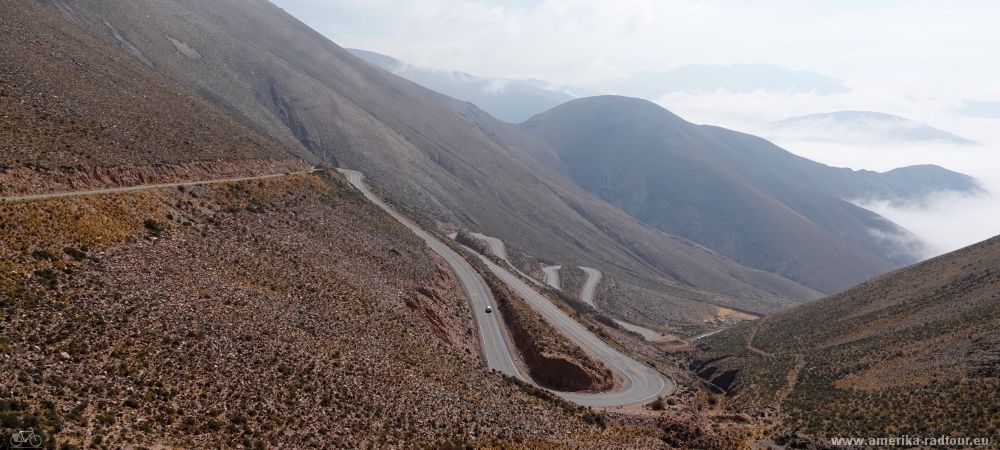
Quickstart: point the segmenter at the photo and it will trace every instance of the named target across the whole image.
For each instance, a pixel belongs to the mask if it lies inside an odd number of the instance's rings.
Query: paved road
[[[543,286],[542,283],[519,269],[511,262],[505,248],[503,241],[497,238],[479,233],[470,233],[475,237],[487,242],[490,246],[492,253],[508,264],[512,268],[520,275],[524,277],[536,285]]]
[[[626,379],[623,389],[614,392],[591,394],[556,392],[559,396],[578,404],[588,406],[609,406],[634,404],[648,401],[660,395],[666,395],[674,390],[675,384],[650,367],[616,350],[592,333],[515,275],[496,264],[485,256],[479,255],[489,269],[516,292],[534,309],[559,331]]]
[[[581,266],[580,268],[588,275],[584,285],[581,290],[580,295],[580,300],[597,309],[597,307],[593,300],[596,287],[602,277],[602,273],[596,269]]]
[[[627,380],[622,389],[612,392],[596,394],[583,394],[560,392],[554,393],[568,400],[584,406],[611,406],[628,405],[648,401],[659,395],[667,395],[675,389],[675,384],[650,367],[627,356],[612,348],[567,315],[516,276],[484,256],[479,255],[487,267],[511,287],[557,329],[603,361]],[[364,185],[362,173],[352,170],[340,169],[351,183],[356,187],[371,201],[386,211],[426,241],[433,251],[442,256],[455,271],[470,297],[476,316],[476,321],[483,337],[483,345],[489,367],[526,380],[516,369],[494,316],[483,313],[486,305],[483,299],[490,297],[488,287],[467,261],[447,246],[383,202]],[[493,252],[501,257],[507,255],[502,247]]]
[[[561,290],[561,282],[559,274],[559,270],[563,267],[559,265],[555,265],[553,266],[545,266],[542,268],[545,275],[545,280],[546,284],[554,288],[554,289]]]
[[[625,376],[629,381],[624,389],[615,392],[596,394],[555,393],[580,405],[604,406],[626,405],[647,401],[659,395],[672,392],[676,385],[670,380],[666,379],[653,369],[618,352],[599,339],[509,272],[483,257],[487,265],[518,292],[557,328],[582,345]],[[367,199],[384,210],[421,238],[453,268],[472,304],[475,318],[488,368],[522,379],[526,379],[517,369],[495,316],[484,311],[493,304],[492,296],[485,282],[464,258],[385,203],[367,188],[360,172],[344,169],[338,169]],[[0,197],[0,201],[28,201],[118,193],[265,179],[310,173],[323,170],[315,167],[309,170],[287,173],[186,182],[152,184],[80,191],[8,196]],[[506,261],[506,253],[500,240],[486,240],[500,243],[499,253]]]
[[[524,379],[517,369],[494,314],[485,312],[486,306],[493,306],[492,294],[485,282],[465,259],[449,247],[425,231],[421,227],[386,204],[366,187],[363,181],[363,175],[358,171],[338,169],[366,198],[387,212],[425,241],[432,250],[443,258],[452,268],[459,279],[470,300],[477,327],[480,331],[481,341],[488,368],[499,371],[508,375]]]
[[[596,287],[599,284],[602,274],[599,270],[586,267],[580,267],[588,276],[581,291],[580,299],[586,303],[596,308],[596,305],[593,299]],[[619,325],[628,330],[639,334],[648,341],[657,341],[663,339],[663,335],[653,330],[624,321],[616,319],[612,319]]]
[[[4,196],[0,197],[0,201],[11,201],[11,202],[44,200],[51,199],[130,192],[159,189],[167,188],[186,187],[203,185],[266,179],[317,172],[320,168],[313,168],[309,170],[296,172],[255,176],[227,178],[200,181],[169,183],[140,185],[114,188],[110,188],[76,191],[39,194]]]

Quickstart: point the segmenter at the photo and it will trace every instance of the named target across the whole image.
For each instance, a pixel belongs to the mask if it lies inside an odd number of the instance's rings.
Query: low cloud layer
[[[977,146],[947,145],[943,144],[869,143],[850,141],[843,143],[822,143],[802,141],[777,141],[780,145],[802,156],[835,166],[884,171],[903,166],[919,164],[935,164],[975,177],[987,192],[980,195],[951,192],[936,193],[924,199],[910,203],[883,201],[859,203],[859,205],[880,214],[914,233],[927,243],[923,257],[932,257],[973,244],[1000,234],[1000,140],[991,140]]]
[[[870,148],[859,149],[855,146],[832,146],[815,149],[810,153],[817,156],[818,151],[840,151],[839,155],[828,157],[855,166],[880,159],[885,161],[876,165],[883,170],[891,166],[925,163],[937,164],[975,177],[987,192],[981,195],[971,195],[964,193],[946,192],[934,194],[923,200],[908,204],[880,201],[861,205],[903,226],[927,242],[925,257],[931,257],[973,244],[1000,234],[1000,145],[992,144],[988,146],[967,147],[950,145],[904,145],[896,147]],[[872,153],[883,152],[873,159]]]
[[[910,165],[934,164],[975,177],[988,193],[974,196],[955,192],[938,193],[927,198],[907,204],[887,201],[858,203],[864,207],[882,215],[914,233],[926,243],[921,256],[932,257],[981,241],[1000,234],[1000,120],[963,117],[958,113],[961,102],[957,97],[907,95],[899,89],[886,86],[881,95],[874,91],[858,90],[843,94],[823,96],[813,94],[768,92],[739,93],[719,92],[704,94],[675,94],[659,99],[658,103],[694,122],[725,126],[765,137],[793,153],[832,166],[882,171]],[[853,133],[833,135],[826,130],[810,138],[809,133],[792,133],[776,131],[772,123],[791,116],[834,111],[843,109],[859,109],[894,113],[937,127],[978,142],[979,145],[957,145],[940,142],[926,143],[903,142]]]
[[[973,244],[1000,234],[1000,197],[992,193],[978,196],[950,192],[936,194],[921,204],[913,204],[895,205],[886,201],[858,204],[903,226],[924,240],[926,244],[922,257],[927,258],[935,256]]]
[[[915,205],[872,204],[866,205],[909,229],[928,242],[934,253],[950,250],[1000,233],[1000,131],[1000,120],[982,112],[969,118],[967,100],[1000,102],[1000,64],[995,56],[1000,30],[995,24],[1000,7],[997,1],[892,0],[877,2],[766,0],[750,3],[727,0],[626,0],[618,2],[590,0],[274,0],[339,44],[378,51],[416,64],[453,69],[492,78],[539,78],[555,84],[592,88],[604,81],[647,71],[659,72],[689,64],[771,63],[788,69],[811,70],[845,81],[849,91],[826,96],[802,92],[680,93],[653,100],[693,122],[717,125],[764,136],[795,153],[830,165],[880,171],[913,164],[935,164],[978,177],[992,195],[975,198],[937,196]],[[824,136],[825,143],[806,135],[779,136],[772,123],[793,116],[841,110],[861,110],[891,113],[947,131],[981,144],[967,148],[960,146],[897,143],[858,135]],[[503,84],[490,86],[499,93]]]

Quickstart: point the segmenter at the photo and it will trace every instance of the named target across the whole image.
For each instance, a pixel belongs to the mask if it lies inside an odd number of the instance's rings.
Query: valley
[[[253,0],[29,0],[0,3],[0,266],[0,448],[119,448],[752,449],[851,448],[841,439],[859,436],[948,436],[995,444],[1000,428],[1000,236],[924,261],[929,242],[865,204],[924,205],[941,198],[989,199],[992,182],[923,162],[871,171],[823,165],[757,136],[681,118],[670,103],[742,98],[761,108],[812,108],[774,127],[804,135],[795,142],[844,141],[857,130],[895,142],[949,142],[971,153],[989,151],[979,134],[930,114],[856,105],[855,81],[767,64],[686,64],[615,77],[601,59],[634,50],[629,40],[545,59],[518,37],[485,46],[496,22],[517,36],[568,12],[548,2],[480,5],[458,0],[443,11],[436,2],[382,4]],[[557,31],[577,34],[576,27],[646,29],[646,21],[613,14],[592,22],[561,21]],[[470,76],[510,55],[516,47],[525,74]],[[476,22],[483,39],[452,40],[443,49],[425,43]],[[406,24],[430,21],[423,37],[391,47]],[[971,105],[909,96],[897,104]],[[548,15],[512,27],[511,18],[539,10]],[[788,98],[789,105],[761,105],[758,98]],[[490,49],[461,63],[465,48]],[[605,8],[595,4],[573,7],[573,15]],[[469,73],[432,67],[469,67]]]

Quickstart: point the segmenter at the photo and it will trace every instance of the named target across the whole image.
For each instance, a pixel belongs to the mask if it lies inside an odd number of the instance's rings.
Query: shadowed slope
[[[716,127],[693,125],[652,103],[642,100],[609,96],[575,100],[533,118],[521,128],[551,144],[551,152],[535,152],[538,160],[558,169],[587,190],[655,228],[693,240],[749,266],[783,275],[820,291],[833,292],[915,260],[912,249],[918,245],[909,233],[885,219],[843,200],[865,196],[905,197],[929,190],[955,187],[955,178],[966,182],[957,186],[974,189],[972,179],[937,168],[928,171],[951,176],[918,175],[915,168],[887,174],[831,168],[791,154],[762,139]]]
[[[135,49],[157,69],[199,90],[202,94],[285,143],[343,167],[363,170],[397,205],[422,221],[471,228],[515,242],[549,259],[577,261],[649,283],[668,283],[699,291],[710,291],[750,309],[771,311],[811,297],[816,293],[784,278],[746,268],[689,243],[652,230],[588,194],[519,151],[509,148],[504,136],[492,136],[429,99],[434,93],[361,61],[274,6],[259,0],[227,0],[210,2],[105,0],[82,3],[51,2],[61,11],[125,47]]]

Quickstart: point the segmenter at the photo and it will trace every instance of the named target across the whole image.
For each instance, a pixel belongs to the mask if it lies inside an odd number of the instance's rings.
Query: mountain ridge
[[[900,434],[981,436],[999,429],[997,416],[988,412],[997,405],[1000,351],[1000,236],[873,279],[846,291],[703,339],[694,353],[692,366],[698,373],[740,400],[780,406],[791,418],[781,428],[786,437],[795,434],[819,436],[868,435],[890,429]],[[953,401],[932,401],[944,397]]]
[[[362,58],[366,61],[422,86],[457,99],[470,102],[498,119],[511,123],[520,123],[537,114],[575,97],[562,91],[547,89],[542,82],[535,80],[520,80],[480,77],[462,72],[419,67],[408,64],[389,56],[370,51],[357,49],[346,49],[351,53]]]
[[[882,112],[853,110],[844,110],[825,113],[817,113],[787,118],[773,124],[772,129],[787,138],[798,138],[817,141],[840,141],[845,138],[855,140],[880,140],[892,142],[929,143],[938,142],[966,146],[976,145],[976,142],[943,130],[896,115]]]
[[[588,190],[653,227],[694,240],[744,264],[777,273],[829,294],[916,260],[918,241],[909,232],[881,217],[845,201],[870,196],[908,197],[921,194],[927,189],[960,187],[973,189],[976,185],[973,179],[941,169],[923,169],[940,176],[907,176],[921,169],[904,169],[887,175],[833,168],[798,157],[760,138],[717,127],[695,125],[649,101],[621,96],[602,96],[570,101],[522,124],[519,128],[547,142],[552,147],[533,154],[538,160],[563,173]],[[898,236],[905,246],[878,238],[882,235]]]
[[[104,0],[75,5],[61,12],[120,45],[122,40],[140,51],[158,70],[191,87],[245,121],[291,147],[342,167],[362,170],[373,184],[405,212],[441,231],[460,226],[497,236],[546,258],[600,266],[610,275],[649,285],[666,283],[697,292],[709,291],[723,303],[731,302],[744,309],[773,311],[817,296],[814,291],[777,275],[746,268],[716,254],[686,244],[638,222],[596,198],[515,148],[509,126],[493,132],[473,125],[439,104],[453,100],[386,72],[359,59],[269,3],[256,0],[225,0],[209,3]],[[199,53],[201,59],[186,57],[166,35]]]

